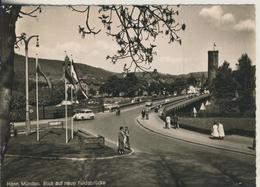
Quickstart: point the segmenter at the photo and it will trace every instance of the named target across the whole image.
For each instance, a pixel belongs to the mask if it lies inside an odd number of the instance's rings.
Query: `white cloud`
[[[201,16],[207,18],[216,19],[216,20],[220,19],[223,14],[223,11],[221,7],[219,6],[211,6],[213,7],[206,8],[202,8],[202,9],[199,14]]]
[[[224,12],[221,6],[211,6],[213,7],[202,8],[199,14],[200,16],[213,22],[213,23],[220,24],[225,24],[235,22],[235,18],[233,14],[231,13],[224,13]]]
[[[229,23],[235,22],[235,18],[233,14],[229,13],[224,14],[221,18],[222,22]]]
[[[255,31],[255,21],[250,19],[248,19],[246,20],[240,21],[238,24],[234,25],[234,29],[238,31]]]

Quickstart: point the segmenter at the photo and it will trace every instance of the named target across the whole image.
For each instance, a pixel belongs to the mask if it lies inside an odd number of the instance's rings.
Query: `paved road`
[[[107,173],[100,175],[108,180],[107,183],[113,186],[255,186],[255,157],[219,150],[187,143],[180,141],[171,139],[153,134],[143,129],[136,123],[135,118],[140,114],[142,107],[139,106],[121,111],[120,117],[110,113],[104,114],[98,114],[95,120],[89,121],[81,121],[75,122],[75,128],[88,130],[104,136],[109,139],[116,142],[118,130],[120,126],[128,126],[130,130],[131,142],[132,147],[137,151],[136,154],[128,158],[124,158],[113,161],[101,163],[102,167],[107,166],[105,172]]]

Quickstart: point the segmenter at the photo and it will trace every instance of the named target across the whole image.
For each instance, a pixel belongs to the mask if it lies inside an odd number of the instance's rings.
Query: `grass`
[[[35,133],[28,136],[24,135],[19,135],[16,137],[12,137],[9,142],[7,150],[7,154],[12,154],[36,156],[51,156],[56,157],[60,156],[65,157],[90,157],[90,158],[110,156],[117,154],[115,150],[111,148],[106,146],[102,147],[96,146],[89,144],[80,143],[78,136],[74,136],[74,140],[70,140],[68,144],[65,143],[65,129],[53,129],[49,130],[51,131],[46,130],[40,133],[41,135],[40,142],[36,141],[36,135]],[[69,135],[71,133],[69,130]]]

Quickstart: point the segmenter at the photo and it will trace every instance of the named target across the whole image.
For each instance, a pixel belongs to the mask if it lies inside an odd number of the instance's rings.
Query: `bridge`
[[[170,102],[164,106],[162,114],[162,116],[164,116],[169,112],[177,112],[182,109],[188,106],[193,105],[197,105],[197,103],[202,103],[202,101],[205,105],[205,102],[213,95],[209,94],[205,94],[198,96],[194,97],[192,96],[188,96],[184,98],[181,98],[172,102]]]

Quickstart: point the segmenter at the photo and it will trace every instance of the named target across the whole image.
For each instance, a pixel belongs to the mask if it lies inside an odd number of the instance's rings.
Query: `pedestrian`
[[[116,115],[119,116],[120,114],[120,108],[118,106],[116,110]]]
[[[145,115],[147,120],[149,119],[149,108],[147,107],[145,111]]]
[[[193,112],[193,117],[196,118],[197,116],[197,111],[195,107],[194,106],[193,110],[192,114]]]
[[[119,130],[118,137],[118,154],[123,154],[124,152],[125,143],[124,145],[125,139],[124,128],[121,126]]]
[[[142,117],[143,121],[145,117],[145,110],[144,108],[141,112]]]
[[[176,113],[174,115],[174,125],[177,130],[179,128],[178,117]]]
[[[130,136],[129,138],[130,134],[128,127],[125,127],[125,132],[124,130],[125,138],[125,149],[130,150]]]
[[[157,104],[154,110],[156,114],[157,113],[158,113],[159,108]]]
[[[219,123],[218,122],[218,127],[219,137],[222,141],[224,139],[225,135],[223,124]]]
[[[214,139],[218,139],[219,138],[218,125],[216,122],[214,122],[212,127],[211,134],[211,138]]]
[[[170,129],[171,121],[171,117],[168,115],[166,118],[166,128],[169,129]]]

